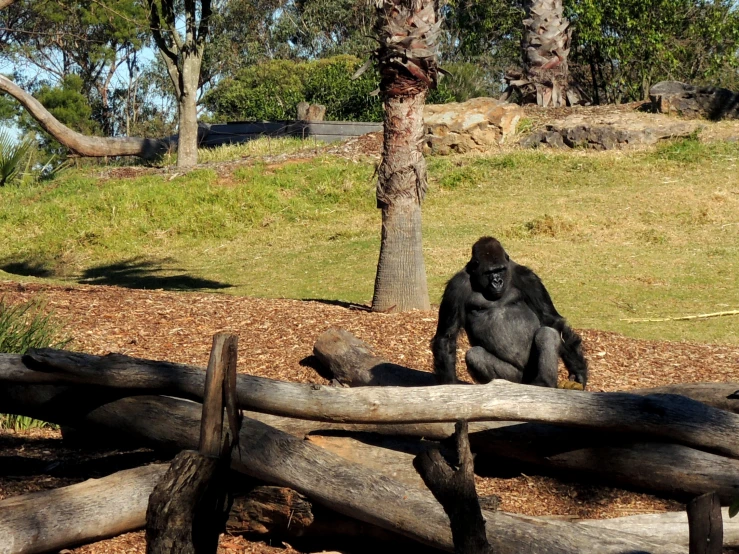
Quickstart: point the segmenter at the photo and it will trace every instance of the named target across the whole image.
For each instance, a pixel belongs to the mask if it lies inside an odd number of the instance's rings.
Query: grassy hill
[[[558,308],[574,326],[617,331],[631,336],[739,344],[738,316],[686,322],[628,323],[623,318],[668,317],[739,309],[739,144],[684,140],[662,145],[653,151],[612,153],[529,151],[429,159],[430,188],[424,207],[424,245],[432,303],[439,300],[445,281],[465,263],[472,243],[483,234],[499,237],[515,261],[531,266],[547,285]],[[202,168],[185,175],[95,167],[64,171],[54,179],[31,187],[0,187],[0,279],[21,279],[20,275],[61,281],[182,290],[211,290],[228,294],[370,302],[379,247],[380,215],[374,203],[374,162],[324,155],[270,164],[254,160]]]

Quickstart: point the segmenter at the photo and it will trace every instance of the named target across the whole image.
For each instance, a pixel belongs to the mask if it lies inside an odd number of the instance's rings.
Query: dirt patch
[[[300,361],[312,354],[312,345],[319,334],[330,327],[342,327],[376,347],[378,352],[394,362],[430,372],[432,363],[429,341],[436,328],[435,311],[398,314],[376,314],[363,307],[333,302],[260,299],[218,295],[82,286],[71,287],[5,282],[0,282],[0,297],[11,303],[41,298],[64,324],[65,333],[73,338],[70,348],[94,354],[121,352],[129,355],[205,366],[214,332],[227,331],[239,334],[239,372],[289,381],[325,383],[324,379]],[[590,390],[610,391],[696,381],[739,382],[739,346],[635,340],[613,333],[581,329],[587,356],[591,365]],[[586,485],[548,477],[522,475],[509,479],[477,477],[480,495],[498,494],[501,498],[501,510],[533,515],[566,514],[596,518],[621,516],[655,511],[683,509],[679,503],[616,488]],[[63,447],[58,431],[34,431],[20,434],[6,432],[0,435],[0,456],[18,456],[43,460],[44,465],[80,463],[78,452]],[[83,479],[83,475],[72,476],[50,470],[40,475],[0,476],[0,497],[60,486]],[[75,553],[144,552],[143,533],[135,533],[76,549]],[[284,546],[248,542],[236,537],[223,537],[220,552],[273,553]]]

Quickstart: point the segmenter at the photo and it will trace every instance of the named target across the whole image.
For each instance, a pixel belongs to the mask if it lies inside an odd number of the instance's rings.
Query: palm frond
[[[34,144],[33,138],[27,137],[19,141],[13,137],[8,130],[0,130],[0,186],[3,186],[13,180],[21,167],[21,162],[27,155]]]

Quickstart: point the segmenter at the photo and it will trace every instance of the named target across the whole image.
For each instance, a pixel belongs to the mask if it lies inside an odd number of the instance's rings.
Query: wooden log
[[[395,364],[376,354],[370,346],[343,329],[336,329],[332,328],[321,334],[316,341],[313,348],[313,353],[340,383],[351,387],[370,386],[391,386],[408,387],[437,385],[434,374],[416,370]]]
[[[492,554],[492,550],[486,536],[485,525],[475,487],[473,460],[470,449],[466,422],[462,421],[456,423],[454,436],[457,448],[456,468],[450,465],[436,448],[420,454],[414,460],[414,466],[434,496],[440,503],[449,517],[455,550],[455,554]]]
[[[705,383],[683,383],[651,388],[630,390],[628,392],[641,395],[658,394],[677,394],[685,396],[714,407],[739,414],[739,396],[733,396],[734,393],[739,390],[739,383],[735,382],[723,383]]]
[[[635,515],[617,518],[596,520],[573,520],[573,522],[593,528],[599,528],[610,529],[614,531],[625,531],[659,543],[669,543],[689,547],[689,527],[687,513],[683,512],[673,512]],[[728,515],[728,508],[721,509],[723,525],[723,541],[725,547],[734,548],[739,548],[739,518],[730,519]]]
[[[0,501],[0,554],[33,554],[58,550],[79,544],[100,540],[143,528],[147,504],[152,490],[167,469],[168,464],[156,464],[119,472],[100,479],[93,479],[77,484],[53,490],[34,493],[13,497]]]
[[[352,389],[293,383],[240,375],[237,386],[240,407],[275,414],[315,420],[362,423],[413,423],[453,421],[459,418],[474,421],[491,420],[545,422],[566,426],[648,435],[732,457],[739,458],[739,416],[678,395],[641,396],[624,393],[585,393],[515,384],[497,379],[486,385],[470,386],[449,385],[430,387],[365,387]],[[135,388],[197,398],[202,396],[203,372],[191,366],[141,360],[119,355],[100,357],[48,349],[31,351],[22,361],[35,369],[71,377],[78,382],[130,389]],[[0,363],[10,370],[0,375],[22,377],[24,367],[6,356]]]
[[[241,451],[232,454],[232,468],[261,480],[293,488],[317,502],[340,513],[403,535],[428,546],[448,550],[453,550],[447,515],[429,492],[404,485],[360,465],[348,462],[340,457],[253,420],[244,419],[240,437]],[[545,553],[599,552],[608,554],[628,552],[685,553],[684,549],[666,545],[657,545],[625,533],[611,533],[600,529],[596,531],[565,522],[549,521],[532,522],[516,516],[499,512],[485,512],[487,538],[497,553],[515,553],[524,550]],[[75,426],[94,425],[113,431],[122,430],[130,437],[146,444],[179,449],[191,448],[196,444],[200,416],[198,404],[172,398],[139,396],[112,401],[78,415]],[[26,392],[22,411],[10,411],[52,421],[60,416],[60,407],[71,401],[79,408],[80,398],[74,398],[74,394],[59,398],[60,392],[36,385]],[[7,391],[18,386],[0,388],[0,407],[4,410],[9,405]],[[35,397],[42,401],[34,405],[30,400]],[[17,389],[11,397],[23,396]]]
[[[59,550],[144,528],[148,497],[167,469],[168,464],[155,464],[119,472],[106,477],[56,489],[7,498],[0,502],[0,554],[31,554]],[[280,537],[303,538],[330,536],[362,537],[398,543],[400,536],[313,504],[307,497],[289,488],[258,485],[241,492],[235,499],[229,517],[228,530],[232,533],[267,534]],[[688,522],[686,512],[670,512],[597,520],[571,520],[572,524],[636,535],[658,544],[673,544],[688,547]],[[728,518],[728,508],[723,508],[724,546],[739,547],[739,518]],[[536,522],[543,518],[517,516]]]
[[[716,490],[722,502],[728,503],[739,494],[739,460],[732,459],[670,443],[648,442],[643,436],[606,434],[591,432],[574,433],[569,430],[548,425],[530,424],[519,424],[487,430],[471,435],[472,446],[482,463],[487,455],[495,460],[501,457],[526,463],[567,478],[588,478],[627,488],[641,490],[685,501],[692,497]]]
[[[329,329],[320,335],[314,344],[314,354],[339,382],[350,387],[369,386],[429,386],[438,384],[433,374],[394,364],[375,353],[371,346],[342,329]],[[628,390],[628,393],[641,395],[662,394],[674,394],[681,395],[714,407],[739,414],[739,396],[732,396],[739,388],[739,383],[682,383],[658,387]]]
[[[691,500],[687,505],[687,515],[689,527],[689,554],[721,554],[723,549],[723,529],[721,508],[718,495],[714,493],[707,493]]]
[[[176,456],[163,478],[156,486],[150,497],[146,517],[146,532],[147,554],[168,554],[175,552],[182,554],[216,554],[219,535],[225,530],[227,507],[230,501],[226,486],[226,475],[234,441],[228,439],[222,449],[224,400],[227,390],[234,396],[237,353],[237,336],[219,332],[214,337],[205,382],[204,400],[200,425],[199,451],[183,451]],[[231,437],[237,437],[238,429],[234,424],[230,430]],[[230,402],[232,409],[235,402],[233,397]]]
[[[108,476],[61,488],[11,497],[0,502],[0,554],[32,554],[55,551],[108,538],[145,528],[148,500],[156,485],[164,476],[170,464],[154,464],[138,468],[121,471]],[[241,493],[235,498],[229,514],[227,529],[232,533],[267,534],[280,537],[299,538],[317,538],[335,536],[371,538],[380,541],[398,543],[403,537],[314,505],[304,496],[291,489],[280,487],[256,485]]]

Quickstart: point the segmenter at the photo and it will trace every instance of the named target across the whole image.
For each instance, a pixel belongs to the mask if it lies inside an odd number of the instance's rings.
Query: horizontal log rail
[[[515,421],[549,423],[564,426],[636,434],[655,437],[739,459],[739,415],[715,408],[683,396],[666,394],[647,396],[624,393],[593,393],[528,386],[496,380],[486,385],[472,386],[449,385],[426,387],[375,387],[345,388],[286,382],[239,374],[237,386],[237,397],[241,408],[278,415],[321,421],[364,423],[417,423],[465,420],[472,421]],[[199,400],[202,396],[205,374],[203,369],[192,366],[140,359],[114,354],[103,357],[52,349],[32,350],[23,357],[5,354],[0,355],[0,380],[8,382],[57,384],[74,383],[169,394]]]

